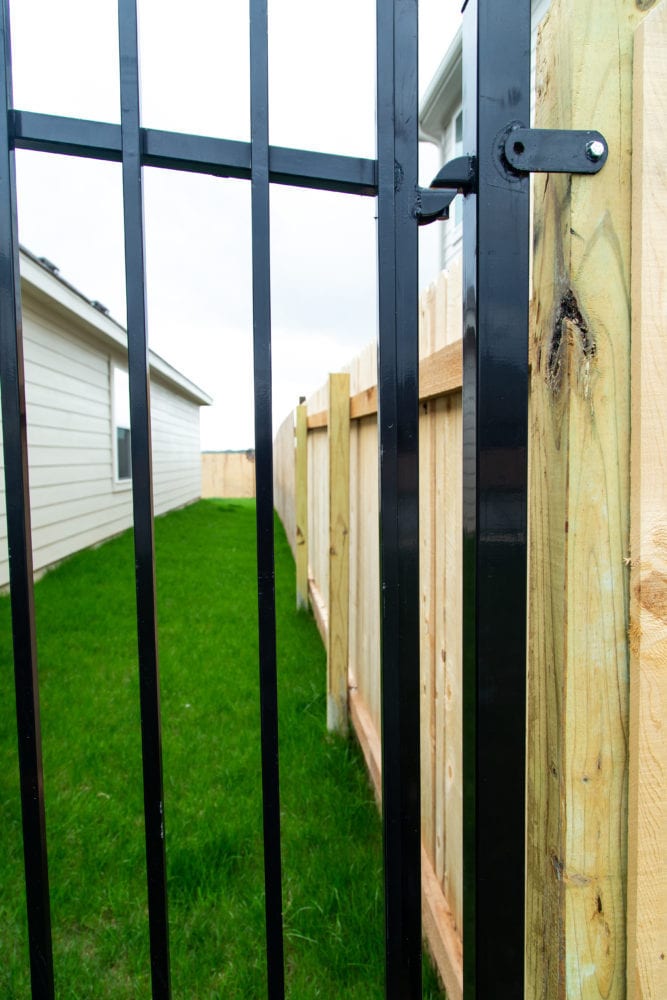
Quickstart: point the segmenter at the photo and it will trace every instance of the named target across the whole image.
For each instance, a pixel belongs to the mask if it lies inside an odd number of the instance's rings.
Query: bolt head
[[[598,162],[604,155],[606,151],[605,143],[599,140],[590,140],[586,146],[586,154],[589,160],[593,162]]]

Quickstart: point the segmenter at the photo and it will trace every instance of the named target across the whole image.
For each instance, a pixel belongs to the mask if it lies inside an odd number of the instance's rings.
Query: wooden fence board
[[[445,622],[447,598],[446,557],[446,524],[450,511],[449,484],[446,479],[445,460],[445,447],[448,420],[447,399],[437,398],[430,401],[433,426],[433,436],[431,457],[433,481],[432,503],[434,600],[433,605],[433,630],[434,636],[433,663],[434,681],[433,685],[434,711],[433,769],[434,773],[433,803],[434,821],[434,843],[430,861],[439,885],[442,890],[449,820],[445,810],[446,768],[445,754],[447,738],[445,704]],[[447,275],[442,273],[435,285],[435,291],[431,355],[437,357],[446,347],[448,332],[445,325],[448,288]],[[424,383],[420,374],[420,395],[424,396]],[[420,367],[429,359],[423,358]]]
[[[421,752],[422,783],[423,917],[432,952],[452,998],[461,998],[460,886],[462,873],[460,706],[461,626],[461,447],[461,275],[458,267],[451,276],[443,275],[423,299],[420,333],[420,380],[423,397],[420,413],[421,464],[420,479],[420,586],[423,610],[420,649],[422,737]],[[350,364],[346,419],[349,430],[349,713],[379,797],[381,712],[377,390],[377,352],[373,344]],[[331,661],[330,636],[334,628],[334,602],[330,594],[332,555],[338,544],[328,534],[335,499],[328,484],[345,493],[343,478],[333,469],[327,438],[334,425],[329,414],[332,382],[307,401],[309,580],[310,602]]]
[[[378,451],[377,421],[370,418],[360,422],[358,439],[359,457],[359,520],[362,546],[358,595],[359,602],[355,610],[359,617],[359,632],[355,668],[365,700],[377,730],[381,733],[380,644],[380,583],[379,560],[379,490],[377,457]]]
[[[421,836],[428,856],[433,859],[435,852],[435,654],[435,632],[436,604],[434,555],[435,539],[435,439],[434,402],[423,402],[420,407],[419,422],[419,565],[421,606],[420,621],[420,724]],[[419,351],[421,356],[430,355],[433,351],[435,318],[435,288],[431,287],[420,299]]]
[[[202,452],[202,498],[250,498],[255,496],[255,473],[254,454],[250,452]]]
[[[462,537],[462,395],[456,394],[437,402],[442,411],[442,442],[438,449],[438,460],[443,473],[438,502],[439,521],[437,529],[443,540],[441,571],[443,587],[442,608],[442,637],[439,643],[441,667],[438,703],[444,719],[444,746],[440,749],[444,787],[439,784],[439,795],[444,797],[436,803],[437,817],[443,816],[445,826],[442,853],[437,856],[436,873],[443,887],[458,932],[462,929],[463,889],[462,740],[462,670],[463,650],[462,627],[462,574],[463,560]],[[451,269],[447,276],[447,290],[441,327],[448,344],[457,343],[461,335],[462,313],[462,276],[460,266]]]
[[[625,1000],[626,946],[625,905],[627,814],[629,464],[630,240],[630,172],[633,32],[650,3],[621,0],[554,0],[537,45],[537,127],[599,129],[609,141],[609,160],[597,177],[538,176],[535,181],[534,291],[531,339],[529,646],[527,882],[527,996],[540,1000],[579,996],[592,1000]]]
[[[327,703],[327,725],[330,730],[346,735],[348,726],[349,597],[350,463],[349,374],[338,373],[329,376],[329,405],[328,428],[329,462],[329,568],[328,610],[329,616],[327,659],[328,682]]]
[[[462,628],[462,565],[463,561],[462,524],[462,403],[460,396],[441,401],[446,410],[443,432],[444,505],[438,530],[442,532],[444,544],[443,578],[444,586],[444,628],[440,649],[443,685],[439,699],[444,710],[444,746],[443,750],[444,800],[438,803],[438,814],[444,815],[446,824],[443,859],[438,858],[437,870],[457,928],[461,931],[463,915],[463,888],[462,739],[462,671],[463,651]]]
[[[667,405],[664,385],[667,360],[667,147],[664,126],[667,116],[667,2],[652,11],[636,32],[634,56],[632,323],[632,428],[630,625],[631,651],[628,891],[628,1000],[657,1000],[667,996],[667,479]]]
[[[297,608],[308,608],[308,453],[307,430],[307,407],[302,403],[296,410],[295,498],[296,590]]]

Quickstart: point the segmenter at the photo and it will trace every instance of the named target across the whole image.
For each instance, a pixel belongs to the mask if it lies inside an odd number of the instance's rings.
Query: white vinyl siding
[[[440,160],[443,165],[463,153],[463,148],[456,143],[456,119],[461,110],[460,96],[462,88],[459,69],[458,75],[442,96],[442,115],[439,127],[431,126],[433,135],[439,137]],[[461,217],[457,213],[457,202],[461,201],[460,196],[453,202],[451,219],[439,225],[440,239],[438,271],[449,267],[454,259],[462,253],[462,232]],[[532,0],[531,21],[531,126],[534,122],[536,83],[536,52],[538,29],[551,4],[551,0]]]
[[[154,378],[151,387],[151,416],[153,455],[153,476],[155,513],[160,514],[198,499],[201,494],[201,463],[199,409],[198,405],[175,394]]]
[[[114,363],[126,365],[126,360],[85,335],[77,322],[69,329],[66,320],[23,287],[23,333],[25,364],[30,486],[34,569],[38,571],[83,548],[96,544],[128,528],[132,522],[132,488],[119,488],[115,478],[112,415],[111,369]],[[153,375],[151,388],[155,512],[160,514],[198,499],[201,491],[201,467],[199,433],[199,404],[183,397]],[[3,463],[0,453],[0,587],[8,583],[8,562]]]

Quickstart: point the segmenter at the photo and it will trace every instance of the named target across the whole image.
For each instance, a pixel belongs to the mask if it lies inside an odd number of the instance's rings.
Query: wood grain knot
[[[639,579],[635,587],[635,596],[640,606],[663,622],[667,622],[667,575],[653,570],[651,573]]]
[[[597,348],[588,323],[585,319],[573,290],[569,287],[561,298],[556,309],[549,346],[546,368],[546,380],[554,394],[558,394],[561,388],[564,370],[563,360],[570,339],[578,346],[586,360],[592,359],[597,354]]]

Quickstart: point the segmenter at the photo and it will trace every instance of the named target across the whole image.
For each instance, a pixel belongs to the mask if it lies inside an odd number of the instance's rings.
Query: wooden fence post
[[[600,129],[609,143],[609,160],[597,177],[539,176],[535,179],[534,290],[531,341],[529,668],[527,792],[526,998],[547,1000],[578,996],[590,1000],[626,1000],[626,888],[629,654],[627,629],[629,544],[631,134],[633,33],[652,0],[555,0],[542,29],[537,62],[537,126],[543,128]]]
[[[667,109],[667,2],[651,12],[636,33],[634,68],[632,322],[632,455],[630,619],[631,655],[628,889],[628,1000],[656,1000],[667,995],[667,708],[667,399],[664,379],[667,366],[667,149],[664,126]]]
[[[346,735],[348,727],[349,596],[350,445],[350,375],[339,373],[329,375],[328,443],[329,447],[329,576],[327,672],[328,677],[327,728]]]
[[[295,488],[296,496],[296,596],[297,608],[309,608],[308,580],[308,459],[307,436],[307,406],[301,403],[296,410]]]

